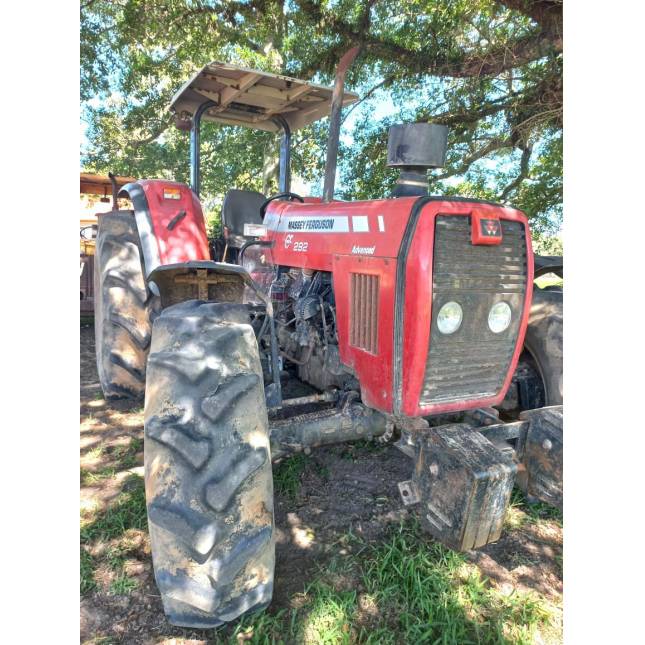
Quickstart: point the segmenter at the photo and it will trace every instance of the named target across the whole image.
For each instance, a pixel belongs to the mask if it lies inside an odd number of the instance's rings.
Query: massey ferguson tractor
[[[403,504],[418,508],[420,522],[435,539],[456,550],[475,549],[498,539],[514,482],[532,497],[557,505],[562,503],[562,406],[561,374],[547,347],[561,351],[561,304],[547,303],[536,318],[534,351],[524,347],[533,297],[534,261],[526,215],[514,208],[481,200],[427,195],[427,170],[443,165],[448,131],[441,125],[422,123],[392,126],[389,133],[387,164],[401,171],[394,192],[381,199],[351,202],[333,199],[341,110],[358,97],[343,90],[345,72],[357,52],[351,49],[340,61],[333,90],[308,82],[219,63],[207,64],[176,93],[171,106],[179,128],[190,131],[191,186],[163,180],[144,180],[126,184],[120,193],[134,208],[101,215],[97,239],[95,297],[96,352],[100,380],[106,399],[145,396],[145,487],[155,577],[171,624],[209,629],[268,606],[272,598],[275,554],[272,461],[321,445],[361,439],[391,441],[412,460],[410,480],[398,483]],[[200,120],[281,133],[278,195],[230,188],[222,204],[223,238],[208,241],[200,200]],[[290,192],[290,138],[293,131],[328,115],[330,124],[322,199]]]

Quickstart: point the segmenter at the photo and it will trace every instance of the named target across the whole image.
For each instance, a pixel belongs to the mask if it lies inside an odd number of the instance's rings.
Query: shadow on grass
[[[243,639],[253,643],[456,643],[531,643],[538,628],[548,625],[550,613],[535,595],[514,593],[504,595],[491,586],[478,570],[461,555],[427,539],[413,520],[392,530],[381,544],[370,545],[353,538],[350,554],[333,558],[300,593],[292,596],[289,608],[243,618],[237,625],[212,634],[212,642],[239,642]]]
[[[165,630],[176,635],[205,639],[210,643],[401,643],[507,644],[535,642],[536,632],[550,629],[551,616],[546,605],[533,594],[513,592],[504,594],[489,583],[478,568],[463,556],[434,542],[422,533],[417,522],[412,519],[390,530],[378,543],[369,543],[349,533],[338,553],[305,580],[302,587],[279,606],[275,603],[265,612],[245,617],[217,631]],[[137,584],[124,573],[124,560],[136,552],[128,546],[128,534],[134,531],[145,532],[147,527],[144,487],[142,477],[131,475],[115,500],[108,508],[85,518],[81,530],[81,591],[86,594],[97,589],[94,572],[101,565],[111,567],[115,574],[108,590],[116,594],[128,594]],[[288,467],[297,482],[303,460],[298,459]],[[91,550],[98,544],[109,545],[97,555]]]
[[[80,533],[81,543],[88,543],[98,539],[107,540],[120,537],[129,529],[147,530],[147,519],[143,478],[138,475],[130,475],[124,482],[122,490],[113,504],[109,505],[105,510],[91,515],[91,519],[81,523]]]
[[[142,548],[147,530],[147,518],[143,477],[131,475],[124,480],[122,489],[114,501],[103,510],[84,513],[81,519],[80,536],[81,547],[80,556],[80,594],[87,594],[97,589],[96,571],[101,568],[108,572],[109,590],[116,594],[126,594],[136,587],[136,581],[127,575],[126,568],[127,559],[139,559],[148,557]]]
[[[541,502],[530,502],[525,495],[519,488],[515,487],[513,490],[510,503],[510,508],[517,508],[527,515],[528,521],[533,522],[537,522],[541,520],[549,520],[554,521],[560,526],[562,526],[563,520],[563,516],[562,509],[556,508],[545,503]]]
[[[100,444],[92,448],[88,446],[81,450],[81,456],[89,459],[92,467],[80,468],[80,480],[81,486],[92,486],[119,473],[142,465],[143,439],[136,436],[129,438],[127,443],[116,444]]]

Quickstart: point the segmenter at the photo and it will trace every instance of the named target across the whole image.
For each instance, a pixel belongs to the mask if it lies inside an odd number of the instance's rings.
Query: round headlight
[[[463,316],[462,307],[456,302],[452,301],[443,305],[439,311],[437,318],[437,325],[440,332],[444,334],[451,334],[458,330],[461,324]]]
[[[488,318],[488,324],[491,331],[495,333],[500,333],[507,329],[511,321],[511,307],[505,302],[498,302],[491,307]]]

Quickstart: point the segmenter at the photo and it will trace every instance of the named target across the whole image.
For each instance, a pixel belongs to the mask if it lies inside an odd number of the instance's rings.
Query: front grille
[[[432,312],[429,349],[419,407],[441,403],[456,402],[493,396],[500,391],[509,369],[518,336],[526,289],[527,271],[525,232],[523,223],[502,220],[503,239],[500,245],[471,245],[470,216],[437,216],[435,223]],[[436,325],[436,316],[441,307],[448,301],[457,301],[463,309],[463,322],[456,332],[449,335],[441,334]],[[488,314],[492,304],[504,300],[510,305],[513,315],[508,329],[499,334],[492,333],[488,326]]]
[[[350,298],[350,345],[375,354],[377,353],[378,340],[377,336],[378,324],[379,277],[375,275],[355,273],[351,273]]]

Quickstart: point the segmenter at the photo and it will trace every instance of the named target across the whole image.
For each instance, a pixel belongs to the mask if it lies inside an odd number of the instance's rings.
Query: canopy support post
[[[281,127],[283,134],[280,145],[279,172],[279,193],[290,192],[291,176],[290,162],[291,150],[291,131],[288,123],[283,116],[278,115],[273,117],[272,121]]]
[[[200,167],[200,131],[201,117],[205,111],[217,105],[214,101],[208,101],[201,104],[193,116],[190,133],[190,185],[195,194],[199,197],[201,180]]]

